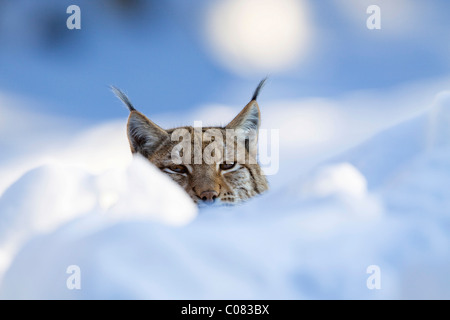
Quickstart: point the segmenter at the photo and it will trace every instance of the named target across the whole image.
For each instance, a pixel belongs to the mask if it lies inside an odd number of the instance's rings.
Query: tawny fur
[[[190,164],[186,164],[187,172],[181,173],[167,172],[167,168],[171,168],[174,164],[171,155],[173,148],[180,142],[171,140],[171,134],[177,129],[186,129],[192,136],[191,144],[194,145],[194,128],[189,126],[165,130],[161,128],[135,109],[129,101],[128,97],[117,88],[113,88],[114,93],[128,106],[130,113],[127,128],[131,151],[142,155],[168,175],[184,189],[194,202],[198,203],[202,202],[202,192],[213,191],[217,193],[217,197],[223,204],[238,204],[268,190],[267,180],[258,163],[247,161],[249,157],[249,150],[244,148],[246,162],[236,164],[233,170],[221,170],[219,164],[208,164],[203,161],[201,164],[194,164],[194,153],[192,157]],[[239,129],[246,133],[253,132],[257,135],[260,122],[260,111],[256,100],[265,80],[265,78],[258,86],[253,95],[252,99],[236,117],[225,127],[202,127],[203,132],[209,129],[215,129],[222,133],[225,138],[227,129]],[[210,141],[203,141],[202,146],[203,152]],[[227,142],[224,138],[222,143],[225,148]],[[235,155],[238,156],[238,150]]]

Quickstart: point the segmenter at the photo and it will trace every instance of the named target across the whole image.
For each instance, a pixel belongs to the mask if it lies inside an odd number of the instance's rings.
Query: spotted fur
[[[202,127],[202,133],[210,129],[215,129],[223,135],[222,147],[226,150],[231,149],[227,143],[226,130],[232,129],[239,133],[246,142],[244,149],[238,149],[236,140],[234,147],[235,152],[231,160],[235,163],[233,167],[227,169],[224,159],[218,163],[209,164],[204,162],[195,165],[194,152],[192,153],[190,161],[177,166],[172,157],[172,152],[179,141],[172,141],[171,137],[175,130],[184,129],[190,134],[192,147],[196,136],[194,127],[188,126],[165,130],[154,123],[143,114],[136,110],[126,95],[117,88],[113,87],[114,93],[123,101],[130,111],[127,127],[128,137],[132,153],[138,153],[145,157],[162,171],[167,174],[185,190],[195,203],[201,204],[213,202],[217,200],[224,204],[231,205],[240,203],[262,193],[268,189],[267,180],[258,163],[249,161],[250,155],[249,137],[253,134],[257,138],[260,121],[260,111],[256,100],[265,80],[265,78],[258,86],[253,95],[251,100],[235,118],[226,127]],[[202,141],[202,153],[211,141]],[[239,156],[243,156],[245,160],[238,163]]]

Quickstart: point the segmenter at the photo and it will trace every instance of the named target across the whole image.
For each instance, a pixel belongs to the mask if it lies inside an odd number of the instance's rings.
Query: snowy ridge
[[[8,256],[12,263],[4,275],[0,290],[0,298],[106,299],[110,298],[177,299],[274,299],[347,298],[363,299],[432,298],[450,298],[450,283],[447,274],[450,265],[449,204],[450,116],[450,98],[443,92],[433,107],[415,117],[393,126],[340,155],[318,163],[306,173],[279,182],[272,192],[237,208],[202,209],[194,220],[197,210],[180,189],[152,166],[139,159],[105,171],[54,164],[32,170],[7,189],[0,200],[2,256]],[[77,264],[82,270],[82,290],[68,290],[66,286],[66,267]],[[382,273],[382,290],[368,290],[366,268],[371,265],[380,266]],[[285,165],[289,169],[296,165],[287,159]],[[50,203],[53,197],[62,200]]]

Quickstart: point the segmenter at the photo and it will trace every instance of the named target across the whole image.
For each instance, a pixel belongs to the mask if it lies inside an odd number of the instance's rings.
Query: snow
[[[5,185],[0,201],[0,298],[68,299],[342,299],[450,298],[449,214],[450,204],[450,94],[435,83],[414,92],[415,85],[391,93],[398,108],[372,108],[390,95],[381,95],[378,101],[372,100],[364,107],[367,94],[356,93],[344,99],[319,103],[315,100],[277,102],[262,108],[264,128],[277,128],[280,132],[280,171],[269,177],[272,188],[270,192],[246,204],[231,208],[197,208],[176,184],[143,159],[130,157],[124,129],[125,120],[73,130],[59,127],[54,131],[68,137],[63,146],[17,155],[17,164],[34,154],[18,176]],[[81,271],[81,290],[70,290],[66,287],[67,267],[78,265]],[[366,285],[370,265],[379,266],[381,271],[381,290],[369,290]],[[224,120],[234,114],[234,108],[218,106]],[[324,135],[309,137],[306,128],[315,128]],[[2,161],[0,172],[8,172],[12,162]],[[282,138],[297,132],[303,134],[289,141]],[[187,116],[197,120],[202,108]],[[295,126],[296,120],[309,126]]]
[[[107,215],[109,221],[136,219],[143,217],[176,225],[185,223],[196,215],[197,209],[181,188],[176,185],[167,177],[138,157],[133,159],[130,153],[125,128],[125,120],[96,126],[88,129],[81,129],[74,125],[47,130],[43,139],[38,133],[23,141],[22,148],[30,147],[29,153],[24,155],[17,153],[15,161],[6,161],[1,165],[2,183],[0,205],[0,276],[8,266],[17,250],[30,238],[36,235],[52,232],[62,225],[79,217],[90,214]],[[32,146],[39,143],[44,140],[53,147],[38,150]],[[22,118],[30,120],[34,117],[33,113],[22,110]],[[42,126],[49,125],[50,120],[43,117]],[[34,133],[36,128],[32,125],[27,135]],[[75,126],[77,134],[71,138],[70,134]],[[61,137],[65,138],[64,145],[60,141]],[[56,124],[62,119],[53,119]],[[176,202],[172,201],[172,197],[178,198]],[[6,132],[5,138],[12,133]],[[11,125],[11,132],[16,129]],[[55,137],[48,137],[51,132]]]

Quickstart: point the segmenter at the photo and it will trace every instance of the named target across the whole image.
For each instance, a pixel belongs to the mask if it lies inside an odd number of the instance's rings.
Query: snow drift
[[[301,160],[309,165],[308,170],[296,171],[299,139],[281,147],[283,172],[271,180],[275,182],[272,191],[249,203],[233,208],[206,208],[199,212],[179,187],[142,159],[126,160],[105,170],[89,165],[75,167],[65,160],[33,168],[6,189],[0,200],[0,245],[5,272],[0,289],[0,298],[63,299],[114,299],[118,298],[171,299],[267,299],[354,298],[358,299],[399,298],[450,298],[449,256],[450,162],[450,100],[447,91],[437,96],[433,107],[408,120],[404,120],[371,137],[369,132],[360,132],[365,139],[354,148],[348,149],[349,139],[329,153],[316,151],[311,159]],[[67,266],[78,265],[81,271],[81,290],[69,290],[66,285]],[[373,264],[381,269],[381,290],[369,290],[367,286],[367,268]],[[66,148],[66,154],[75,154],[89,143],[73,144]],[[322,146],[324,151],[335,140],[331,134]],[[119,144],[121,152],[126,149],[126,142]],[[340,120],[350,115],[340,111]],[[88,136],[95,137],[95,129]]]

